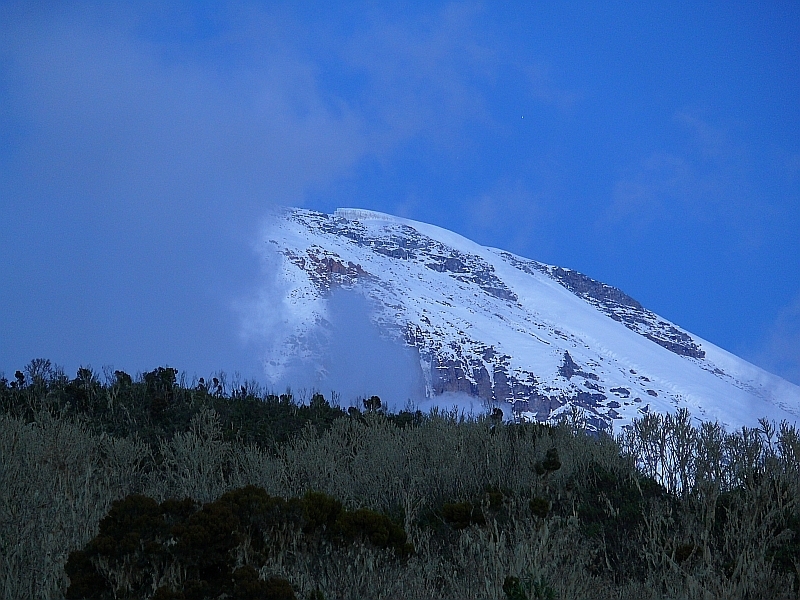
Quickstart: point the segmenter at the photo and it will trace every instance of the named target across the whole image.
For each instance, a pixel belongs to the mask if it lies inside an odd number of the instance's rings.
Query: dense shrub
[[[57,414],[77,416],[85,420],[95,431],[120,436],[136,434],[157,447],[158,441],[188,428],[192,418],[204,409],[214,409],[220,417],[225,439],[258,444],[267,447],[286,441],[310,423],[319,429],[326,429],[336,419],[346,415],[342,409],[332,405],[320,394],[314,393],[308,403],[297,402],[290,392],[278,395],[266,392],[255,382],[230,382],[222,372],[207,383],[202,377],[194,384],[187,384],[185,377],[172,367],[159,367],[134,378],[122,371],[107,372],[104,383],[98,374],[88,367],[81,367],[72,381],[48,360],[36,359],[11,382],[4,378],[0,379],[0,411],[32,421],[37,411],[45,409]]]
[[[406,558],[414,552],[405,531],[385,515],[368,509],[344,510],[340,502],[322,493],[310,493],[302,498],[283,499],[269,496],[262,488],[248,486],[225,493],[216,501],[199,506],[192,500],[168,500],[160,504],[149,498],[136,493],[114,503],[107,516],[101,520],[99,533],[82,549],[71,553],[64,569],[71,581],[66,593],[66,598],[150,598],[157,586],[157,597],[199,600],[227,595],[237,598],[295,598],[289,581],[281,578],[260,579],[256,568],[265,562],[267,554],[280,550],[287,540],[281,536],[287,529],[295,531],[294,546],[299,542],[310,552],[318,552],[321,544],[368,544],[376,548],[393,550],[398,557]]]
[[[509,576],[504,579],[503,590],[508,600],[555,600],[556,596],[553,588],[549,586],[543,578],[538,579],[530,577],[521,578],[513,576]]]
[[[665,491],[651,478],[639,477],[628,471],[616,472],[592,461],[586,470],[578,513],[585,536],[601,541],[595,568],[600,569],[609,568],[619,580],[634,576],[643,576],[645,565],[641,556],[630,540],[635,539],[645,519],[645,509],[649,500],[663,496]]]
[[[474,505],[470,502],[456,502],[452,503],[445,503],[442,508],[442,519],[456,529],[463,529],[472,525],[484,525],[486,520],[480,508]]]
[[[529,503],[530,509],[532,514],[537,517],[541,518],[545,518],[548,514],[550,512],[551,504],[548,500],[542,497],[538,496],[531,499]]]

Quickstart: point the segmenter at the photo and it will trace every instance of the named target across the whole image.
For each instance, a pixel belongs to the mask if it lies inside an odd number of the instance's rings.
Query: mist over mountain
[[[717,420],[729,427],[754,426],[760,417],[796,422],[800,415],[800,388],[745,361],[663,319],[620,290],[569,269],[537,262],[499,249],[484,247],[442,228],[381,213],[356,209],[340,209],[331,215],[303,209],[281,209],[263,233],[263,254],[270,266],[270,282],[248,325],[249,335],[271,341],[264,351],[264,368],[273,385],[292,385],[339,392],[346,403],[359,395],[379,394],[397,409],[409,401],[420,406],[500,407],[509,418],[542,421],[558,419],[578,407],[596,429],[617,428],[650,411],[671,412],[686,406],[697,419]]]

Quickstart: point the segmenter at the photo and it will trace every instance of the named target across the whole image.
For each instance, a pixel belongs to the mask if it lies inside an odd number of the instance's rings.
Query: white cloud
[[[798,294],[793,301],[780,310],[768,333],[762,349],[753,359],[767,369],[783,377],[788,380],[800,385],[800,294]]]
[[[326,183],[348,171],[367,151],[368,144],[360,118],[345,107],[331,111],[316,83],[314,65],[290,52],[274,52],[242,68],[234,67],[224,72],[201,60],[165,58],[163,50],[115,22],[100,24],[92,19],[42,19],[17,29],[3,50],[17,83],[10,94],[12,111],[30,126],[19,150],[18,164],[29,181],[45,171],[54,186],[75,188],[119,201],[134,195],[137,203],[170,197],[170,204],[185,195],[197,199],[225,193],[227,207],[242,203],[251,209],[259,202],[300,203],[307,186]],[[206,208],[220,209],[211,202]]]
[[[689,162],[683,157],[667,153],[655,153],[641,163],[638,169],[616,183],[613,190],[612,202],[606,215],[609,221],[627,221],[639,230],[645,229],[677,205],[686,202],[691,198],[693,187],[697,182]]]
[[[408,19],[388,21],[376,17],[371,28],[361,35],[356,36],[347,43],[345,55],[349,67],[367,76],[368,86],[363,99],[363,109],[384,132],[383,143],[391,146],[402,140],[422,134],[444,149],[458,143],[460,129],[468,122],[487,122],[491,120],[481,88],[492,79],[498,58],[492,47],[480,41],[477,33],[481,10],[471,4],[448,4],[442,10]]]
[[[537,195],[530,191],[522,180],[500,181],[490,190],[478,197],[466,203],[466,223],[470,236],[477,240],[486,239],[503,239],[503,249],[520,252],[528,248],[537,231],[541,230],[541,222],[544,217],[544,212],[541,206],[541,200]]]
[[[601,226],[624,226],[642,236],[649,228],[660,226],[667,222],[677,226],[683,224],[720,226],[736,232],[738,238],[757,245],[760,234],[759,219],[762,215],[759,205],[759,200],[746,183],[746,173],[749,167],[746,145],[732,136],[725,128],[711,124],[686,110],[674,114],[673,122],[677,125],[676,134],[682,135],[682,142],[675,149],[655,151],[627,169],[613,186],[611,201],[597,223]]]

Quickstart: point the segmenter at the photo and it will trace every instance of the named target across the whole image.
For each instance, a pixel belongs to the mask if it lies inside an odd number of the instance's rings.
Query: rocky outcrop
[[[359,265],[349,261],[346,262],[336,254],[318,247],[310,247],[305,254],[298,254],[287,249],[282,252],[289,261],[307,273],[311,281],[322,295],[326,295],[338,287],[353,287],[359,280],[372,279],[372,276]]]
[[[347,238],[357,245],[378,254],[402,260],[414,261],[424,264],[427,268],[440,273],[446,273],[458,281],[476,285],[486,293],[494,297],[511,302],[517,302],[518,298],[496,275],[494,267],[478,256],[455,250],[405,225],[396,225],[396,232],[390,235],[377,235],[361,223],[338,216],[325,215],[321,213],[295,212],[290,217],[305,226],[316,228],[323,232]]]
[[[596,374],[584,371],[575,363],[568,351],[565,350],[562,364],[559,368],[559,374],[569,380],[574,376],[580,376],[586,379],[597,381],[599,378]]]
[[[595,280],[577,271],[543,264],[533,260],[521,258],[507,252],[500,252],[501,256],[512,265],[529,274],[536,272],[549,276],[570,291],[588,302],[613,319],[670,351],[679,355],[699,359],[705,358],[705,353],[690,335],[675,326],[661,319],[654,313],[643,307],[640,303],[617,288]]]

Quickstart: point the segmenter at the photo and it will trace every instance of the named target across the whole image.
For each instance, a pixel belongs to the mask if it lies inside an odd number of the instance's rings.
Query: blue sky
[[[579,271],[620,288],[651,309],[702,337],[800,384],[800,5],[791,2],[745,3],[422,3],[387,9],[380,3],[350,3],[322,9],[314,3],[90,3],[0,3],[0,370],[9,375],[35,357],[47,357],[73,374],[78,365],[109,366],[135,373],[167,364],[200,376],[220,369],[260,378],[257,351],[243,339],[241,307],[257,292],[263,268],[253,247],[270,205],[302,206],[328,212],[340,206],[364,207],[435,223],[483,243]]]

